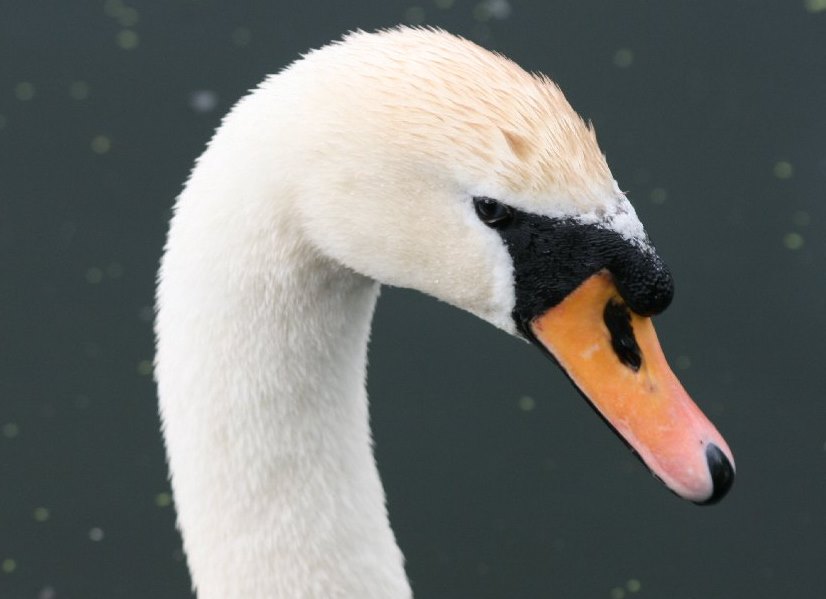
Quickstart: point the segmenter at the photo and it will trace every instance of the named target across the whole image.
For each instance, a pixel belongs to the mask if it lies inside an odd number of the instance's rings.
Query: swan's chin
[[[603,271],[590,277],[560,303],[533,320],[529,328],[536,340],[559,364],[594,408],[666,486],[681,497],[699,504],[715,503],[727,493],[734,479],[734,463],[731,452],[723,438],[690,398],[667,364],[650,318],[641,316],[629,310],[609,274]]]

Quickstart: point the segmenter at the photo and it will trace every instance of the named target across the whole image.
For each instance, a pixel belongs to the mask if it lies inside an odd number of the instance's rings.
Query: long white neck
[[[384,495],[372,453],[365,388],[366,347],[379,284],[326,259],[313,249],[292,217],[297,186],[279,169],[277,152],[261,149],[278,146],[277,132],[261,125],[253,97],[238,107],[201,159],[178,203],[162,265],[158,294],[158,340],[157,371],[162,419],[179,521],[193,582],[200,598],[398,598],[411,596],[400,553],[388,523]]]

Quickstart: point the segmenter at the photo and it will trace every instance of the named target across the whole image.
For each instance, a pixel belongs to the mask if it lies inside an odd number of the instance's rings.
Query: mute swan
[[[672,297],[671,277],[604,161],[593,132],[572,109],[554,83],[472,43],[439,30],[401,28],[375,33],[358,32],[308,54],[268,80],[234,106],[196,165],[176,205],[159,274],[156,371],[163,428],[178,518],[194,586],[201,598],[399,598],[412,596],[390,524],[372,451],[364,380],[368,334],[380,283],[415,288],[464,309],[507,332],[528,339],[554,358],[609,424],[673,492],[696,503],[714,502],[725,494],[734,477],[733,458],[725,441],[694,405],[667,366],[648,316],[664,309]]]

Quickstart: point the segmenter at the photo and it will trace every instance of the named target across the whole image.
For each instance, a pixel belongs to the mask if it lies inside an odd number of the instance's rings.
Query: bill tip
[[[735,471],[732,463],[723,451],[715,444],[709,443],[706,448],[706,458],[713,485],[712,493],[706,500],[694,502],[700,505],[710,505],[718,503],[721,499],[727,495],[733,484],[735,476]]]

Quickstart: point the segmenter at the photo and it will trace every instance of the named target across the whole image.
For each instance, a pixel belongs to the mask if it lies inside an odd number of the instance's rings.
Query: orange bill
[[[729,447],[716,429],[693,402],[669,367],[659,344],[651,319],[637,315],[628,309],[608,272],[602,271],[590,277],[560,303],[531,322],[532,334],[553,356],[594,407],[639,456],[656,477],[679,496],[699,504],[714,503],[727,493],[734,479],[734,461]]]

